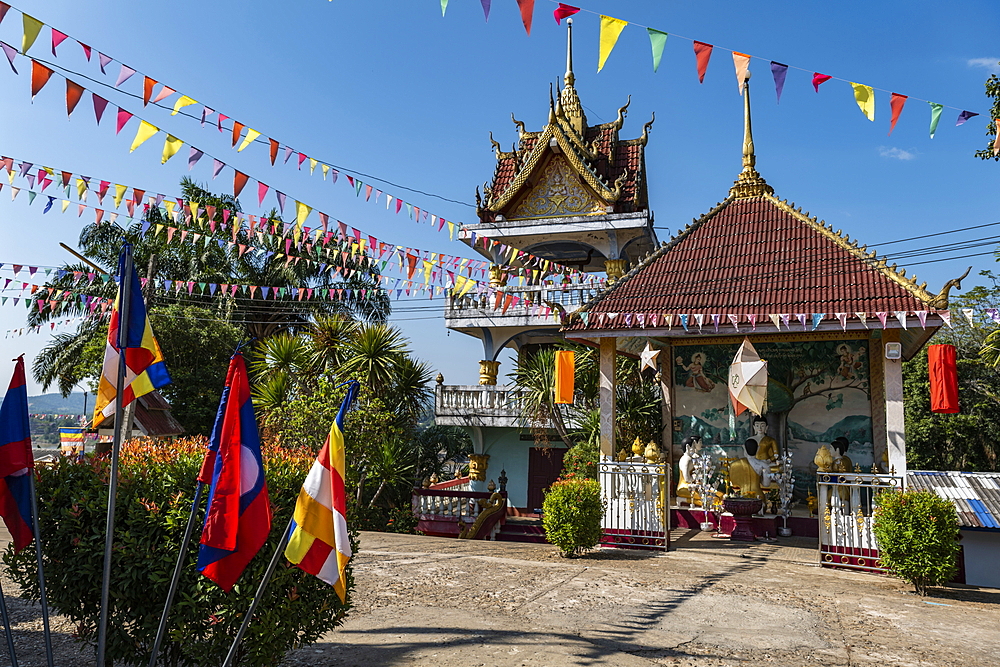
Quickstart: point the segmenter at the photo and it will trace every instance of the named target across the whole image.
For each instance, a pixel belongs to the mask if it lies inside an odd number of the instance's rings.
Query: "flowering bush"
[[[117,505],[107,654],[116,664],[143,665],[147,663],[186,523],[206,442],[201,437],[169,441],[133,440],[122,447]],[[37,490],[49,605],[77,624],[76,639],[92,644],[96,641],[105,534],[109,460],[88,456],[82,464],[62,458],[54,466],[37,470]],[[232,591],[228,594],[195,570],[199,530],[194,534],[173,607],[161,657],[162,664],[216,666],[221,664],[292,513],[299,490],[316,454],[312,451],[265,446],[261,449],[274,518],[269,540],[246,569]],[[238,660],[239,665],[277,665],[289,649],[316,642],[321,635],[342,622],[351,604],[343,605],[331,586],[283,561],[274,574],[245,637]],[[11,576],[29,596],[38,597],[33,547],[15,556],[10,548],[3,557]],[[354,587],[350,567],[346,572],[348,592]],[[202,517],[208,489],[202,495]]]
[[[585,550],[595,547],[601,540],[601,522],[604,511],[604,503],[601,497],[600,486],[597,481],[589,479],[566,479],[555,482],[548,490],[543,505],[543,523],[547,540],[559,548],[563,556],[568,557],[579,555]]]
[[[598,473],[599,448],[596,442],[585,441],[577,444],[567,450],[563,459],[563,469],[561,477],[565,479],[597,479]]]
[[[917,593],[925,596],[929,586],[939,586],[954,577],[957,567],[959,529],[957,516],[953,503],[927,491],[887,492],[877,495],[878,505],[874,512],[874,531],[878,545],[881,565],[895,575],[912,583]]]

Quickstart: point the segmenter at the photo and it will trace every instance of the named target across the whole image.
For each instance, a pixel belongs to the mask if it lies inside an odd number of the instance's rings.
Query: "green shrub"
[[[377,506],[360,509],[356,514],[356,525],[359,530],[411,534],[416,534],[417,520],[411,507],[399,508],[388,508]]]
[[[577,444],[566,451],[563,461],[562,479],[587,479],[596,480],[598,476],[599,445],[595,442],[586,441]]]
[[[878,505],[874,513],[874,531],[878,545],[881,565],[893,574],[913,584],[917,593],[925,596],[929,586],[938,586],[950,580],[956,572],[959,549],[958,538],[959,532],[957,515],[953,504],[948,500],[926,491],[886,492],[877,495]]]
[[[599,483],[595,480],[583,479],[568,479],[555,482],[548,490],[543,505],[543,523],[548,541],[559,548],[563,556],[568,557],[581,554],[585,550],[595,547],[601,540],[601,525],[604,509]]]
[[[107,654],[116,664],[143,665],[147,663],[185,526],[205,443],[201,438],[169,442],[130,442],[122,450],[116,519]],[[37,488],[49,606],[77,624],[76,638],[92,645],[96,642],[104,550],[109,461],[89,456],[82,464],[61,458],[54,466],[37,470]],[[301,485],[316,452],[264,446],[264,464],[273,514],[271,536],[228,595],[194,569],[200,528],[195,531],[170,616],[169,631],[161,652],[161,664],[220,666],[291,515]],[[274,574],[242,644],[238,665],[278,665],[288,650],[311,643],[343,621],[351,603],[343,605],[331,586],[283,561]],[[33,547],[15,556],[9,547],[3,557],[11,577],[29,597],[38,598]],[[351,569],[347,569],[347,589],[353,589]],[[202,493],[202,518],[208,488]]]

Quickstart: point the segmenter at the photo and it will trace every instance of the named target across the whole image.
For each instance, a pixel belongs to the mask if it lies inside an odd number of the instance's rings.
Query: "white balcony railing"
[[[522,425],[520,399],[524,391],[511,386],[469,385],[438,385],[436,389],[435,402],[436,423],[443,425],[488,426],[498,426],[515,427]]]
[[[592,284],[588,285],[568,284],[561,286],[504,286],[497,292],[486,294],[469,293],[461,297],[449,296],[446,301],[445,312],[446,321],[452,321],[487,318],[491,320],[503,320],[524,319],[526,324],[558,326],[561,322],[560,313],[570,313],[587,303],[600,292],[600,286]],[[508,297],[514,298],[508,303]]]

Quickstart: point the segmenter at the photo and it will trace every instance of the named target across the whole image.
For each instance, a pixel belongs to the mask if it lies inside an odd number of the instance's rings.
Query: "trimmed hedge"
[[[601,523],[604,511],[604,506],[599,483],[591,479],[565,479],[553,483],[546,495],[543,505],[543,523],[547,540],[559,548],[563,556],[572,557],[598,545],[602,536]]]

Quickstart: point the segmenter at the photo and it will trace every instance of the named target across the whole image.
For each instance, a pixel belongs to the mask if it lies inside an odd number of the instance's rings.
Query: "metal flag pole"
[[[111,462],[106,530],[100,612],[98,634],[97,663],[98,667],[104,667],[107,641],[107,626],[109,607],[109,594],[118,471],[119,453],[122,440],[122,433],[124,406],[124,391],[126,372],[126,350],[131,294],[131,277],[133,270],[131,246],[126,242],[123,246],[124,261],[120,263],[119,315],[118,342],[119,354],[116,386],[114,436],[111,453]]]
[[[174,599],[185,560],[188,547],[192,535],[201,494],[204,486],[204,482],[198,481],[196,487],[188,521],[179,551],[178,557],[170,584],[167,597],[161,617],[149,662],[149,667],[154,667],[156,662],[163,639],[167,628],[169,612]]]
[[[0,617],[4,625],[4,631],[11,663],[11,667],[18,667],[13,640],[12,629],[5,598],[1,586],[0,589]]]
[[[40,597],[47,665],[49,667],[54,667],[54,663],[50,629],[42,554],[40,526],[33,468],[29,468],[27,473],[29,477],[29,488],[37,566]]]
[[[276,548],[271,560],[248,610],[245,615],[241,625],[228,654],[221,667],[230,667],[234,660],[240,644],[273,573],[281,557],[294,521],[294,512]]]

